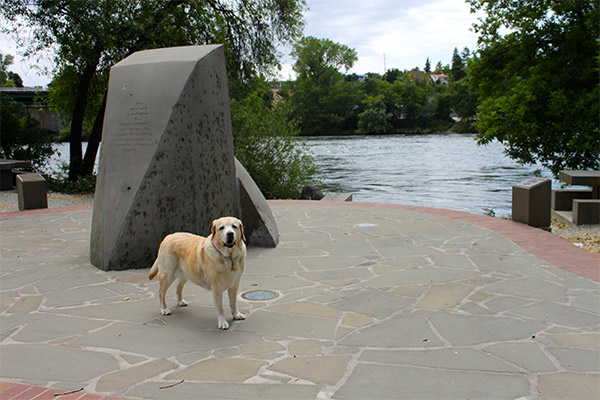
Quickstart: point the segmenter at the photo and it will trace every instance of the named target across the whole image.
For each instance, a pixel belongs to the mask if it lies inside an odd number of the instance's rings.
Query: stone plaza
[[[443,210],[381,204],[301,201],[269,201],[281,235],[277,248],[249,248],[246,272],[242,278],[240,307],[248,319],[234,322],[228,331],[217,330],[211,293],[190,283],[183,293],[191,306],[174,309],[171,316],[160,316],[156,282],[148,282],[148,270],[100,271],[89,262],[91,206],[0,214],[0,247],[2,252],[0,322],[0,398],[27,397],[19,392],[84,390],[61,398],[196,399],[200,398],[269,399],[600,399],[600,258],[544,231],[501,219]],[[246,300],[243,296],[259,290],[275,294],[269,300]],[[166,301],[173,306],[175,295],[173,288]]]

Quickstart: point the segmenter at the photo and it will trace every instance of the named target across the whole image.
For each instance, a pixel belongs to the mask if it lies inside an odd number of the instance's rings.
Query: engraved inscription
[[[132,152],[137,151],[141,148],[152,145],[153,140],[152,136],[150,118],[150,112],[147,104],[141,102],[137,102],[127,110],[124,120],[120,122],[117,134],[113,145],[118,148],[123,152]]]

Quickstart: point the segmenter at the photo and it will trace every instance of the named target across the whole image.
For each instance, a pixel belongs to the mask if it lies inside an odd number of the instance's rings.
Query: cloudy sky
[[[369,72],[384,73],[384,58],[387,69],[396,68],[402,70],[417,67],[423,69],[428,56],[433,68],[440,60],[443,65],[450,64],[453,49],[468,47],[472,50],[476,49],[477,37],[471,30],[472,25],[476,20],[476,16],[470,14],[469,6],[462,0],[307,0],[308,10],[305,14],[305,35],[328,39],[348,46],[357,50],[358,60],[350,71],[362,74]],[[10,69],[21,76],[26,86],[47,85],[51,78],[41,75],[31,66],[37,63],[41,65],[50,65],[51,56],[43,55],[39,58],[25,60],[20,57],[14,41],[8,37],[0,34],[0,53],[15,55],[15,61]],[[284,67],[279,77],[285,79],[294,77],[291,67],[293,61],[288,55],[283,58]],[[281,49],[285,53],[289,53],[289,49]]]
[[[428,56],[434,68],[439,60],[444,65],[451,63],[452,52],[455,47],[460,51],[465,47],[475,50],[477,42],[477,36],[471,29],[477,17],[470,13],[469,5],[462,0],[329,0],[307,0],[309,10],[305,14],[306,20],[305,35],[328,39],[348,46],[357,50],[358,60],[350,71],[362,74],[367,72],[384,73],[384,56],[386,68],[411,69],[415,67],[424,68]],[[294,63],[290,58],[285,57],[286,64]],[[288,68],[284,68],[283,74],[289,74]]]

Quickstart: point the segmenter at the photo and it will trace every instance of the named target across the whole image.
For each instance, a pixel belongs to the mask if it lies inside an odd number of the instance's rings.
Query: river
[[[451,209],[479,214],[494,212],[496,216],[505,217],[511,215],[511,200],[512,186],[531,177],[538,167],[520,165],[506,156],[500,143],[493,143],[486,146],[478,146],[473,135],[457,134],[433,134],[429,135],[409,135],[318,137],[304,138],[322,173],[325,190],[353,193],[353,201],[396,203]],[[50,164],[50,169],[57,171],[60,160],[68,160],[68,143],[59,143],[54,146],[62,155],[54,157]],[[542,168],[542,177],[551,178],[551,172]]]
[[[512,186],[533,176],[534,171],[540,167],[520,165],[506,156],[502,144],[496,142],[485,146],[478,146],[473,135],[457,134],[357,136],[307,138],[306,141],[320,167],[327,190],[352,193],[354,201],[394,203],[443,208],[485,214],[493,210],[496,216],[505,217],[511,214]],[[551,172],[542,168],[542,177],[552,178]]]

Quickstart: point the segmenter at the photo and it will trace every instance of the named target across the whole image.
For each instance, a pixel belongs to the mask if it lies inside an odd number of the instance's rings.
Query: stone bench
[[[327,201],[332,201],[351,202],[352,200],[352,193],[345,193],[329,192],[320,200]]]
[[[516,185],[512,186],[512,217],[513,221],[524,223],[534,227],[545,228],[550,227],[551,217],[551,180],[542,178],[533,178]]]
[[[594,199],[574,199],[573,202],[573,223],[577,225],[591,225],[600,224],[600,200]]]
[[[46,181],[40,173],[24,173],[17,176],[17,186],[19,209],[20,211],[27,210],[44,208],[48,208],[47,195],[47,185]]]
[[[564,189],[558,189],[552,190],[552,209],[556,211],[573,211],[573,201],[576,199],[592,199],[592,188],[584,189],[574,189],[566,188]]]
[[[29,161],[17,160],[4,159],[0,159],[0,190],[12,190],[14,181],[13,178],[13,169],[31,169],[31,164]]]

